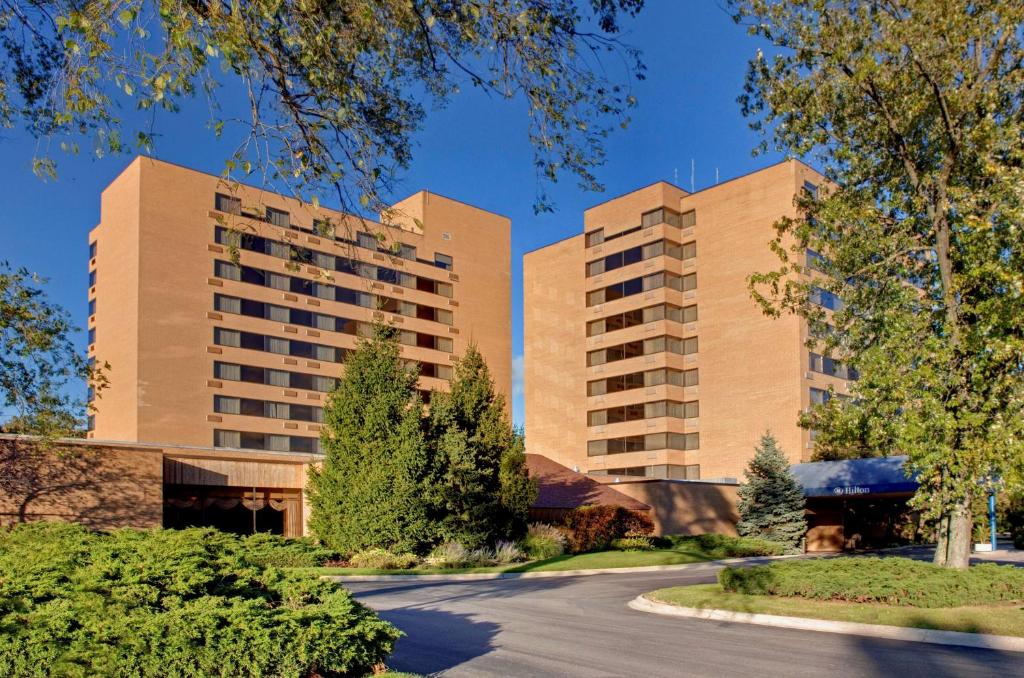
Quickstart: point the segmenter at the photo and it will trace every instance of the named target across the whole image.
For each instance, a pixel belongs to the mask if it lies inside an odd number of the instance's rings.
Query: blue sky
[[[624,21],[624,40],[643,49],[648,78],[633,87],[639,101],[628,130],[617,130],[607,142],[608,162],[596,172],[607,190],[602,194],[582,192],[569,177],[546,189],[557,205],[554,213],[534,215],[533,208],[537,187],[527,135],[526,109],[522,103],[492,99],[467,86],[445,109],[433,110],[417,140],[413,164],[398,181],[396,200],[423,187],[511,217],[513,224],[513,358],[521,366],[522,342],[522,254],[581,231],[583,209],[611,197],[658,180],[676,181],[689,190],[692,161],[695,166],[696,189],[727,179],[779,160],[776,156],[751,157],[759,138],[749,130],[736,102],[742,87],[746,64],[759,47],[718,3],[708,0],[650,0],[639,18]],[[99,220],[99,193],[130,160],[125,156],[97,159],[88,153],[60,158],[59,179],[44,183],[31,174],[31,162],[39,143],[20,129],[0,131],[0,197],[5,208],[0,214],[0,257],[49,278],[48,291],[53,300],[68,309],[79,328],[86,325],[87,233]],[[208,116],[201,101],[177,114],[158,117],[156,157],[214,173],[221,171],[228,146],[216,143],[206,125]],[[521,424],[523,414],[521,384],[515,384],[514,419]],[[77,344],[84,349],[85,331],[76,333]]]

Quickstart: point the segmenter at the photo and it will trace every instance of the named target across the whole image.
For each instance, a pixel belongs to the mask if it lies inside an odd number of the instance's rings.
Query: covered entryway
[[[165,487],[163,521],[164,527],[180,529],[190,527],[213,527],[223,531],[239,534],[262,532],[295,537],[301,533],[301,496],[299,491],[274,488],[254,488],[250,489],[218,487],[173,485]]]
[[[915,527],[917,522],[907,503],[918,487],[918,483],[904,472],[905,456],[887,457],[797,464],[791,467],[792,472],[803,488],[807,503],[808,532],[806,539],[806,550],[810,552],[831,552],[854,549],[888,547],[911,541],[914,536],[906,533],[906,529]]]

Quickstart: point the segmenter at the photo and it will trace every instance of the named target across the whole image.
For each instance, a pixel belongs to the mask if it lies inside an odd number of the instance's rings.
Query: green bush
[[[351,567],[381,569],[409,569],[418,564],[419,558],[411,553],[395,554],[383,548],[372,548],[355,554],[348,560]]]
[[[641,536],[632,536],[612,540],[611,545],[611,549],[622,551],[642,551],[654,549],[654,542],[651,537]]]
[[[565,525],[568,529],[568,544],[572,553],[579,553],[602,550],[608,548],[613,540],[630,536],[645,536],[653,533],[653,523],[650,517],[643,513],[630,511],[620,506],[601,505],[580,507],[569,512],[565,520]]]
[[[719,574],[719,581],[725,591],[760,595],[793,596],[815,599],[923,607],[949,607],[990,604],[1006,601],[1024,601],[1024,569],[992,564],[975,565],[966,570],[947,569],[929,563],[901,558],[864,557],[780,562],[764,566],[745,568],[725,568]]]
[[[523,542],[523,548],[530,560],[542,560],[555,557],[563,554],[567,545],[566,533],[562,528],[542,523],[533,523],[529,525],[527,534]]]
[[[34,523],[0,531],[0,675],[25,677],[44,676],[251,676],[287,677],[361,675],[384,661],[401,632],[357,602],[340,586],[305,575],[259,566],[249,559],[242,539],[209,529],[94,532],[80,526],[62,523]]]
[[[291,539],[265,533],[258,533],[242,538],[242,542],[247,560],[262,567],[316,567],[324,565],[327,561],[339,559],[339,554],[335,551],[316,544],[313,540],[306,538]]]
[[[705,534],[688,536],[673,536],[665,538],[673,548],[691,548],[702,552],[711,558],[729,558],[775,556],[784,554],[785,547],[781,544],[763,539],[748,537],[740,537],[718,534]]]

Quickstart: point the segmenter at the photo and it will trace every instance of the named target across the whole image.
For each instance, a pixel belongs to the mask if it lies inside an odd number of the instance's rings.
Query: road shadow
[[[473,659],[485,655],[495,649],[494,639],[500,629],[497,623],[473,620],[473,615],[448,612],[432,609],[415,607],[394,609],[378,613],[381,617],[395,625],[407,635],[397,641],[393,654],[386,663],[391,670],[430,675],[449,670]]]
[[[869,675],[881,678],[891,678],[894,674],[894,667],[904,665],[899,673],[904,676],[920,676],[928,678],[1003,677],[1024,675],[1024,654],[1020,653],[974,648],[894,641],[857,636],[850,638],[850,643],[873,669]],[[906,665],[907,648],[916,645],[919,649],[914,655],[913,667],[908,673]]]

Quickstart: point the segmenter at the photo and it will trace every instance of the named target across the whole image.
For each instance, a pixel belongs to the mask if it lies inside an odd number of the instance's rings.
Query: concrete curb
[[[337,582],[383,582],[406,581],[480,581],[506,579],[547,578],[617,574],[665,572],[692,570],[711,569],[734,564],[757,564],[782,559],[798,558],[802,555],[784,555],[746,558],[735,558],[712,561],[671,565],[589,569],[560,571],[447,574],[363,575],[322,575],[320,579]]]
[[[641,594],[628,603],[629,607],[639,611],[669,616],[761,625],[782,628],[872,637],[886,639],[1014,652],[1024,652],[1024,637],[1017,637],[892,626],[742,612],[714,609],[690,608],[654,601]]]

